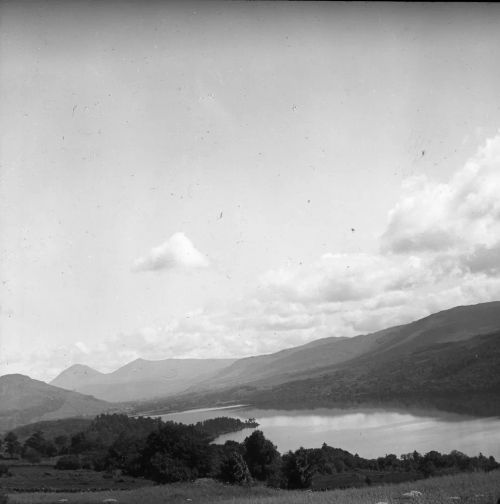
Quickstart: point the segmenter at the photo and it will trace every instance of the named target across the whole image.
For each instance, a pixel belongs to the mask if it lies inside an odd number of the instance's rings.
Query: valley
[[[500,377],[495,371],[500,363],[500,302],[452,308],[408,324],[350,338],[327,338],[271,354],[229,361],[168,359],[161,361],[136,360],[113,373],[103,374],[84,364],[70,367],[49,384],[21,375],[0,376],[0,427],[3,431],[5,463],[13,464],[9,479],[0,483],[8,491],[25,487],[22,477],[34,480],[31,489],[48,488],[87,488],[96,491],[107,488],[126,489],[199,477],[222,479],[230,466],[238,474],[239,457],[248,452],[248,440],[259,434],[276,451],[278,464],[265,478],[286,477],[270,486],[294,488],[294,468],[285,469],[293,452],[295,464],[312,464],[311,474],[300,485],[308,489],[365,486],[366,482],[391,483],[466,471],[476,466],[488,471],[497,468],[500,425]],[[181,458],[184,449],[174,447],[183,438],[196,450],[196,465]],[[167,443],[168,462],[153,463],[158,443]],[[421,453],[405,470],[405,453]],[[20,439],[17,448],[8,448],[7,433]],[[108,401],[80,392],[94,387]],[[45,470],[22,466],[26,456],[38,467],[49,464]],[[135,397],[144,389],[149,390],[141,400],[119,401],[122,397]],[[322,449],[332,460],[326,465],[317,458]],[[250,474],[259,481],[259,477],[248,458]]]

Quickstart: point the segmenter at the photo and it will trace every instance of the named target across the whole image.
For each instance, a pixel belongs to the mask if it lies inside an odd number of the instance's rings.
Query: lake
[[[367,458],[373,458],[391,453],[399,455],[416,450],[422,454],[432,450],[448,453],[453,450],[458,450],[472,456],[481,452],[487,456],[491,455],[500,460],[500,417],[481,418],[435,411],[411,411],[370,408],[293,410],[265,410],[238,405],[233,407],[200,409],[162,415],[162,419],[189,424],[215,417],[226,416],[242,419],[255,418],[260,425],[259,429],[276,445],[281,453],[301,447],[311,448],[320,447],[324,442],[333,447],[341,448]],[[221,436],[214,441],[221,444],[228,440],[242,442],[254,429],[245,429],[242,431]]]

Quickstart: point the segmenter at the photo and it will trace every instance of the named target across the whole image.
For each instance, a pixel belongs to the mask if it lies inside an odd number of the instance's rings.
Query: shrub
[[[197,470],[189,467],[179,459],[175,459],[166,454],[159,453],[155,453],[151,459],[151,471],[150,473],[154,481],[161,483],[171,483],[195,479],[198,475]]]
[[[63,456],[59,459],[55,465],[55,469],[62,470],[72,470],[81,469],[81,464],[78,456],[70,455],[66,455],[68,456]]]
[[[241,454],[235,451],[222,461],[219,478],[224,482],[240,484],[241,485],[249,485],[252,481],[251,475],[247,465]]]
[[[0,477],[5,476],[9,476],[11,475],[9,466],[8,466],[4,464],[0,464]]]
[[[23,458],[29,462],[33,464],[36,464],[41,462],[41,455],[36,449],[29,447],[28,447],[24,450],[23,454]]]

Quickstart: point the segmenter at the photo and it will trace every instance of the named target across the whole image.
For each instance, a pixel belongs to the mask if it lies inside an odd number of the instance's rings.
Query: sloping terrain
[[[54,379],[51,384],[97,397],[104,400],[115,402],[141,400],[161,396],[166,396],[182,392],[195,383],[233,363],[232,359],[169,359],[154,361],[142,359],[138,359],[110,373],[100,373],[87,366],[78,365],[68,368]]]
[[[378,358],[369,353],[332,367],[326,367],[294,375],[294,379],[280,384],[267,384],[237,385],[223,389],[186,394],[173,398],[144,404],[144,410],[180,410],[195,407],[243,403],[264,408],[295,409],[339,406],[357,404],[412,406],[483,416],[500,416],[500,330],[489,334],[479,335],[456,341],[445,342],[415,348],[399,356],[381,353]]]
[[[475,305],[458,307],[437,313],[411,323],[382,330],[371,334],[358,336],[351,338],[328,338],[317,340],[305,345],[272,354],[241,359],[191,389],[190,391],[222,389],[239,385],[247,385],[261,387],[267,387],[284,383],[293,380],[316,376],[318,372],[324,373],[327,368],[334,368],[344,363],[365,355],[370,359],[379,362],[391,361],[425,347],[441,343],[462,341],[477,335],[489,333],[500,329],[500,301]]]
[[[93,416],[117,407],[104,401],[99,400],[94,397],[62,389],[28,377],[20,374],[13,374],[0,377],[0,431],[11,429],[17,426],[39,421],[82,416]]]
[[[434,397],[472,397],[481,395],[491,398],[497,398],[496,403],[500,407],[500,375],[497,371],[500,367],[500,331],[488,334],[480,335],[463,340],[440,343],[415,349],[411,352],[389,359],[379,359],[366,355],[340,365],[332,369],[326,368],[319,370],[316,376],[296,380],[274,387],[256,389],[248,392],[248,396],[261,404],[298,404],[307,405],[326,404],[338,401],[400,399]]]

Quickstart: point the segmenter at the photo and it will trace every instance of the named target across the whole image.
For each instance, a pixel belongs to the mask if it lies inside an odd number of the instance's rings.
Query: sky
[[[73,363],[84,363],[106,373],[136,358],[239,357],[271,352],[328,336],[352,336],[407,322],[453,306],[500,300],[500,7],[494,4],[412,4],[219,2],[104,2],[0,1],[0,375],[17,372],[48,381]]]

